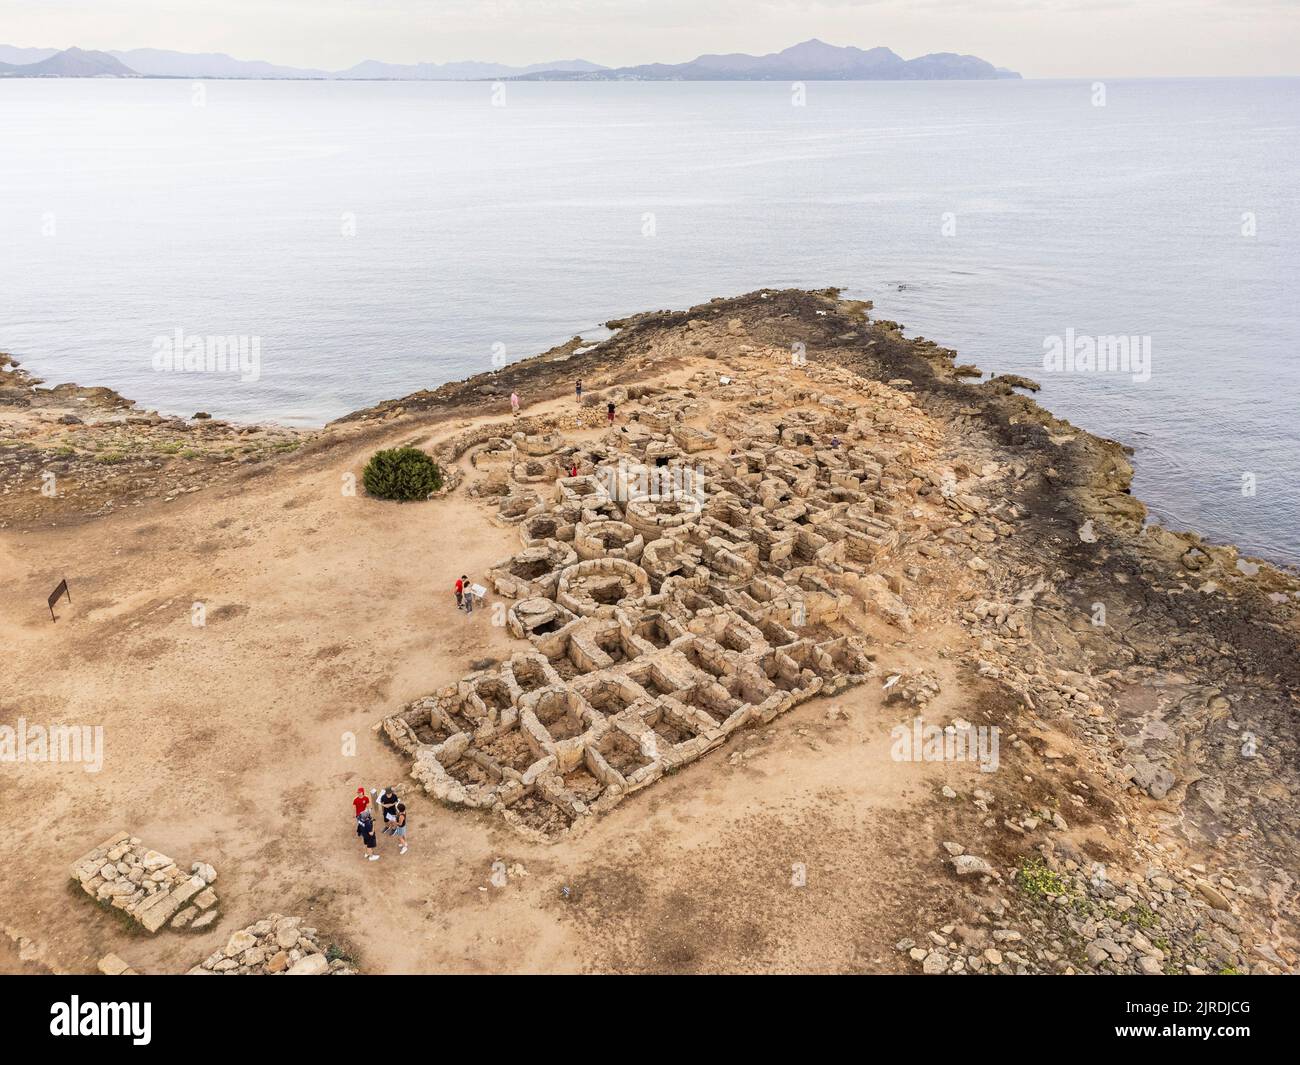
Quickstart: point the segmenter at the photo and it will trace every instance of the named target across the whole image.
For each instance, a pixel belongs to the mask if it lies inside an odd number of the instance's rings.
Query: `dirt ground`
[[[297,914],[365,972],[900,972],[984,950],[983,931],[1018,921],[995,896],[952,873],[948,840],[975,847],[1005,872],[1036,854],[1081,877],[1094,863],[1135,866],[1128,891],[1164,897],[1178,957],[1214,971],[1231,959],[1273,972],[1293,965],[1295,636],[1300,583],[1267,567],[1242,577],[1234,551],[1145,526],[1122,449],[1053,419],[1001,378],[976,388],[956,382],[949,353],[828,294],[765,291],[717,304],[640,316],[575,364],[576,340],[495,374],[385,402],[311,435],[172,419],[116,418],[125,401],[104,389],[33,390],[25,376],[0,379],[0,724],[103,726],[104,766],[0,762],[0,972],[89,972],[111,951],[142,973],[183,973],[266,913]],[[880,679],[802,705],[667,777],[552,846],[525,841],[495,815],[439,805],[408,780],[409,761],[380,739],[377,722],[472,671],[474,663],[525,648],[487,611],[457,612],[451,585],[519,551],[519,530],[490,522],[492,504],[460,488],[439,500],[398,506],[344,490],[377,448],[411,442],[427,448],[488,420],[509,427],[509,390],[524,394],[524,417],[569,412],[575,374],[594,392],[618,382],[683,383],[697,368],[780,362],[792,339],[864,377],[901,382],[935,427],[934,458],[976,474],[990,459],[1016,498],[1017,528],[979,546],[989,564],[930,530],[930,552],[909,555],[907,596],[918,623],[907,632],[864,610],[847,619],[873,646],[881,675],[926,670],[940,683],[926,720],[995,723],[1007,733],[992,811],[975,791],[992,785],[973,762],[895,761],[889,731],[915,712],[886,702]],[[206,932],[145,934],[71,884],[69,867],[83,853],[123,829],[177,860],[215,865],[222,918]],[[380,862],[367,862],[354,832],[353,793],[393,783],[404,790],[411,816],[409,854],[381,835]],[[1083,940],[1057,943],[1035,910],[1024,911],[1035,964],[1054,971],[1119,971],[1111,961],[1086,963]],[[1019,637],[969,609],[987,595],[1027,618]],[[1171,791],[1133,777],[1147,756],[1178,771]],[[1145,884],[1167,868],[1190,887],[1178,897]],[[65,577],[72,592],[52,623],[45,597]],[[1240,721],[1259,736],[1259,757],[1238,758]],[[1113,625],[1100,631],[1079,612],[1103,599]],[[1226,907],[1213,921],[1196,894],[1198,882]],[[45,469],[58,470],[59,496],[38,495]],[[1077,533],[1085,514],[1104,532],[1100,544]],[[602,434],[564,427],[572,442]]]
[[[414,793],[409,854],[381,836],[381,862],[363,862],[350,811],[354,789],[404,782],[404,762],[371,731],[377,719],[516,645],[485,609],[468,618],[455,610],[450,583],[517,551],[517,531],[486,524],[481,504],[460,493],[429,504],[399,506],[340,491],[345,473],[357,473],[377,445],[411,439],[406,425],[392,436],[285,459],[275,473],[63,528],[0,532],[0,566],[7,577],[0,624],[6,667],[0,703],[4,720],[104,725],[104,769],[48,764],[7,766],[0,789],[10,828],[0,843],[0,907],[12,949],[0,953],[0,968],[85,972],[112,950],[143,972],[182,972],[222,944],[232,931],[271,911],[302,914],[370,972],[765,971],[883,971],[900,966],[892,943],[917,923],[923,882],[935,872],[931,806],[941,775],[979,775],[973,767],[894,762],[878,684],[805,704],[766,730],[745,736],[623,806],[582,836],[547,848],[524,843],[489,816],[450,810]],[[184,863],[200,859],[216,866],[223,918],[203,936],[139,934],[68,886],[68,864],[120,828]],[[941,632],[897,648],[898,664],[926,661]],[[43,597],[65,575],[73,591],[52,624]],[[499,888],[488,879],[496,860],[528,870]],[[943,711],[961,712],[962,687],[946,675]],[[461,420],[429,430],[428,442],[471,423]],[[191,623],[194,603],[204,603],[206,625]],[[847,711],[847,720],[826,716],[832,704]]]

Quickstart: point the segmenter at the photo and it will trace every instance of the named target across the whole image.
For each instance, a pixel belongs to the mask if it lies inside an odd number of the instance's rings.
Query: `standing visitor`
[[[519,396],[514,391],[511,394],[510,400],[512,412],[512,416],[517,417],[519,412],[520,402]]]
[[[353,801],[356,816],[359,818],[369,805],[370,801],[364,787],[359,787]]]
[[[393,832],[397,818],[398,797],[391,785],[386,787],[379,797],[379,804],[382,812],[383,826],[383,833],[388,834]]]
[[[361,838],[363,845],[363,856],[369,861],[378,860],[379,856],[376,851],[377,843],[373,818],[369,811],[364,809],[357,815],[357,835]]]
[[[472,614],[474,603],[474,594],[470,585],[469,578],[465,575],[463,575],[458,583],[462,586],[464,610],[468,614]]]
[[[609,401],[607,405],[607,410],[608,422],[610,426],[613,426],[615,422],[616,409],[614,401]]]
[[[577,404],[581,406],[582,402],[583,384],[581,379],[578,379],[575,383],[575,391]]]
[[[404,803],[398,802],[395,808],[395,824],[391,832],[400,844],[400,855],[408,852],[407,828],[407,811]]]
[[[454,586],[457,609],[460,610],[464,608],[464,604],[465,586],[466,578],[463,576],[456,581]]]

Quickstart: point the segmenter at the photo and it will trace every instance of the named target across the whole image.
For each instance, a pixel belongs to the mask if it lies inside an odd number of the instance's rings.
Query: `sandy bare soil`
[[[488,818],[450,811],[418,796],[412,800],[411,852],[401,857],[385,838],[379,863],[365,863],[353,831],[350,800],[357,787],[400,783],[406,767],[370,730],[378,717],[468,671],[471,662],[516,645],[484,610],[469,619],[456,611],[449,587],[460,570],[476,574],[517,549],[517,532],[487,525],[479,503],[457,496],[425,505],[395,505],[341,493],[342,474],[359,471],[377,444],[409,439],[409,427],[394,437],[283,464],[273,475],[71,528],[2,535],[0,563],[7,576],[0,632],[6,650],[5,719],[104,725],[103,771],[54,764],[7,768],[0,797],[18,822],[0,845],[0,898],[9,935],[30,939],[32,960],[59,972],[87,971],[111,949],[143,971],[183,971],[264,911],[299,912],[330,931],[372,972],[636,970],[879,970],[898,966],[890,944],[913,922],[932,845],[927,825],[934,767],[895,764],[878,692],[859,690],[837,700],[850,720],[826,721],[827,700],[816,700],[755,737],[742,766],[693,766],[571,844],[529,847]],[[218,868],[224,918],[205,937],[137,936],[68,888],[66,866],[81,850],[123,827],[181,861],[204,860]],[[66,574],[74,595],[51,624],[43,596]],[[529,876],[496,889],[489,881],[493,860],[524,864]],[[795,862],[807,867],[806,887],[791,886]],[[206,605],[206,625],[192,625],[193,603]],[[356,756],[343,754],[349,735],[356,737]]]
[[[888,731],[903,716],[875,683],[806,703],[767,727],[737,734],[726,746],[625,803],[584,832],[549,847],[523,841],[492,816],[441,807],[409,784],[406,763],[373,729],[381,717],[520,646],[484,609],[470,618],[456,611],[450,585],[461,571],[477,576],[519,549],[518,530],[489,523],[487,504],[460,490],[430,503],[395,505],[341,490],[377,447],[415,441],[427,447],[481,421],[511,421],[499,395],[461,406],[409,403],[399,416],[341,422],[301,449],[210,480],[204,488],[44,525],[24,520],[0,530],[1,721],[103,725],[104,765],[97,774],[76,765],[4,765],[0,785],[7,829],[0,841],[0,971],[88,972],[111,950],[142,972],[183,972],[221,946],[231,932],[272,911],[302,915],[368,972],[890,972],[916,968],[897,942],[961,915],[960,889],[941,859],[940,842],[980,831],[981,814],[942,798],[945,783],[964,797],[984,783],[975,765],[894,761]],[[120,828],[186,864],[197,859],[216,866],[223,918],[203,935],[138,933],[69,884],[68,863]],[[857,622],[889,669],[930,669],[942,684],[928,717],[1019,720],[1004,691],[968,667],[977,640],[953,622],[958,590],[947,584],[914,589],[932,608],[909,634],[865,613]],[[1044,761],[1065,759],[1062,775],[1106,786],[1079,732],[1038,719],[1031,745],[1006,749],[998,788],[1046,796],[1037,780]],[[409,855],[381,836],[379,863],[364,862],[350,807],[357,786],[403,785],[412,816]],[[1121,780],[1061,834],[1062,846],[1118,850],[1145,830],[1113,803],[1137,801]],[[567,411],[572,369],[560,363],[525,402],[527,417]],[[663,380],[681,381],[719,356],[685,340],[663,367]],[[1021,831],[985,848],[991,861],[1010,862],[1028,846]],[[73,593],[52,624],[44,597],[65,576]],[[495,861],[527,870],[500,887],[489,881]],[[1181,861],[1205,856],[1205,840],[1183,834]],[[615,380],[619,370],[603,368],[589,388]]]

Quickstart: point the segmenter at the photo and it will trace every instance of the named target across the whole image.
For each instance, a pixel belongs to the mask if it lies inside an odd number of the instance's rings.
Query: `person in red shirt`
[[[465,578],[462,577],[456,580],[454,587],[457,606],[458,610],[463,609],[464,605],[465,583]]]
[[[359,787],[353,801],[356,815],[359,818],[369,805],[370,800],[367,795],[364,787]]]

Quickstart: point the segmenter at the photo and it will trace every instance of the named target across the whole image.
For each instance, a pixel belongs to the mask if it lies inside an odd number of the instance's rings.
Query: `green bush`
[[[406,446],[375,452],[363,471],[363,483],[368,493],[379,498],[403,501],[424,500],[442,487],[444,474],[430,456],[418,448]]]

